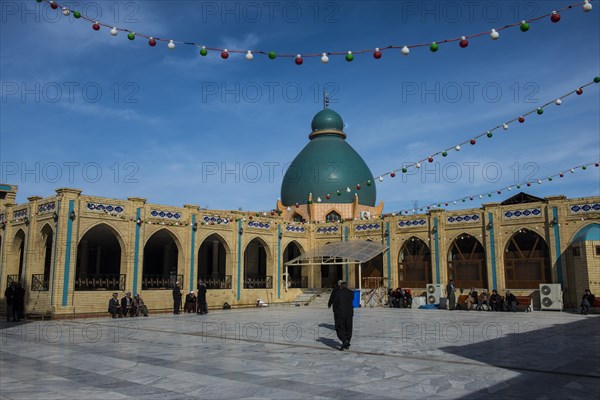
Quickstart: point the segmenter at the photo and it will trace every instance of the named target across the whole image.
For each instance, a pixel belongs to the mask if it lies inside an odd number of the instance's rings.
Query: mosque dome
[[[343,130],[344,124],[340,114],[326,107],[315,115],[311,123],[312,131],[309,136],[310,141],[295,158],[287,170],[284,176],[281,189],[281,201],[283,205],[290,206],[296,204],[307,204],[311,193],[315,202],[319,196],[324,202],[337,203],[354,203],[355,193],[358,194],[359,204],[374,207],[376,200],[376,188],[372,173],[363,159],[345,140],[346,136]],[[356,187],[357,183],[362,187],[359,191]],[[330,199],[326,200],[326,194],[330,194]],[[370,179],[371,185],[366,184]],[[350,193],[345,189],[350,188]]]

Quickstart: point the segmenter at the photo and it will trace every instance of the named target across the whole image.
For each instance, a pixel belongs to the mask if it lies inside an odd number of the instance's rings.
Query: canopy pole
[[[284,276],[286,277],[285,282],[285,292],[289,291],[288,290],[289,284],[289,279],[288,266],[289,265],[285,264],[285,271]]]
[[[360,301],[361,306],[363,305],[362,302],[362,263],[358,263],[358,271],[359,283]]]

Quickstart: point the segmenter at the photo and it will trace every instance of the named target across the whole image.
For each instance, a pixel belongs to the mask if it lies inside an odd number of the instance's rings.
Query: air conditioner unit
[[[563,301],[561,284],[540,284],[539,286],[540,296],[541,310],[555,310],[562,311],[563,307]]]
[[[440,303],[440,299],[442,296],[442,285],[438,284],[428,284],[426,288],[427,298],[427,304],[438,304]]]
[[[360,219],[370,219],[370,212],[368,211],[360,211],[359,216],[360,214]]]

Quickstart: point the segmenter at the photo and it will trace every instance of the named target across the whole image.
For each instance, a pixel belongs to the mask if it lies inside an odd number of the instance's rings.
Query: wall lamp
[[[387,228],[384,233],[384,237],[389,237],[389,231]]]
[[[69,219],[72,221],[74,221],[76,218],[76,213],[72,210],[69,215]]]
[[[555,227],[554,226],[558,225],[558,220],[557,222],[556,218],[554,218],[549,222],[549,226],[551,227]]]
[[[437,227],[434,226],[431,231],[432,234],[436,234],[438,231]]]
[[[489,230],[493,229],[493,224],[492,222],[488,222],[487,226],[486,224],[486,228],[489,232]]]
[[[136,220],[136,224],[139,226],[141,226],[143,222],[141,218],[137,218]]]
[[[28,217],[26,215],[23,219],[23,223],[24,221],[25,225],[29,225],[29,221],[30,222]]]
[[[192,225],[192,229],[195,233],[197,231],[198,227],[198,223],[196,222],[195,221]]]
[[[58,222],[59,216],[58,212],[55,211],[53,214],[53,219],[55,223]]]
[[[243,229],[241,226],[239,229],[239,235],[242,235],[243,233]]]
[[[279,231],[278,238],[280,240],[282,240],[283,236],[284,235],[280,232]]]

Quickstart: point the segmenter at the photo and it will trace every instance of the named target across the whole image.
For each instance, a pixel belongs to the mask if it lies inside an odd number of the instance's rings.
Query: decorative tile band
[[[422,226],[426,224],[426,220],[424,219],[415,219],[417,220],[412,220],[398,221],[398,227],[403,228],[405,227],[409,227]]]
[[[600,203],[596,203],[592,204],[584,204],[572,205],[570,208],[571,213],[577,214],[578,213],[596,212],[600,211]]]
[[[316,231],[316,233],[321,234],[334,234],[338,233],[340,229],[336,226],[330,226],[328,227],[319,227]]]
[[[291,232],[305,232],[305,228],[301,226],[287,225],[285,228],[286,231]]]
[[[13,219],[20,219],[26,217],[28,214],[28,210],[26,207],[25,209],[15,210],[13,213]]]
[[[480,216],[477,214],[473,214],[471,215],[453,216],[447,217],[447,222],[450,223],[471,222],[476,222],[480,220]]]
[[[377,223],[373,223],[375,224],[364,224],[358,225],[354,228],[358,231],[365,231],[380,230],[381,228],[381,224]]]
[[[181,218],[181,214],[178,212],[165,211],[161,210],[156,210],[154,209],[150,211],[150,215],[155,218],[170,219],[174,219],[178,220]]]
[[[213,224],[211,225],[220,224],[227,224],[231,221],[229,220],[230,219],[213,216],[204,216],[203,215],[202,220],[205,224]]]
[[[56,203],[54,202],[50,202],[48,203],[42,204],[38,206],[38,214],[42,214],[54,211],[56,207]]]
[[[120,206],[121,205],[106,204],[90,202],[88,202],[87,205],[87,209],[94,212],[113,213],[120,214],[124,212],[124,207]]]
[[[270,224],[256,221],[249,221],[247,224],[248,227],[252,227],[262,229],[268,229],[270,228]]]
[[[516,210],[510,211],[506,211],[503,215],[505,219],[511,219],[527,217],[538,217],[542,215],[541,209],[539,208],[532,208],[534,209]]]

